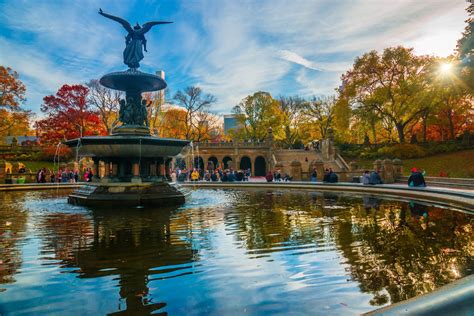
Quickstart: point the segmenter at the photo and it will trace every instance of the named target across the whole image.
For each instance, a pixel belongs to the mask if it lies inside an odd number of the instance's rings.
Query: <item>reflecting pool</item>
[[[159,209],[95,210],[67,204],[66,197],[69,192],[30,192],[0,193],[0,315],[38,315],[43,314],[74,315],[183,314],[190,315],[269,314],[358,314],[424,293],[472,273],[474,268],[474,215],[421,203],[386,200],[368,196],[351,196],[279,190],[206,190],[193,190],[186,204],[178,208]]]

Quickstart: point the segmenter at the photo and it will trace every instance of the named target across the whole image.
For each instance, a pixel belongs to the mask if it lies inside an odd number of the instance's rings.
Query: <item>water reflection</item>
[[[0,216],[0,292],[3,291],[1,284],[13,283],[15,280],[14,275],[16,274],[22,263],[22,257],[20,249],[20,245],[22,241],[26,227],[28,215],[24,210],[16,207],[17,203],[25,195],[21,194],[0,194],[0,203],[1,207]]]
[[[119,311],[110,315],[115,315],[132,313],[149,314],[166,306],[166,302],[154,302],[149,295],[148,282],[153,278],[161,278],[157,274],[164,273],[165,277],[176,277],[180,275],[179,271],[185,263],[199,259],[189,243],[173,235],[173,226],[182,227],[190,226],[185,217],[178,217],[173,224],[170,219],[175,209],[171,208],[157,210],[92,210],[90,220],[84,216],[72,214],[53,214],[45,217],[42,223],[45,237],[44,252],[54,251],[56,259],[60,259],[63,267],[78,267],[73,272],[78,274],[78,278],[95,278],[117,274],[120,298]],[[153,269],[158,267],[168,267],[160,272]]]
[[[34,313],[46,313],[54,309],[71,311],[71,306],[61,307],[61,301],[80,304],[84,298],[70,293],[52,293],[21,280],[21,272],[40,271],[50,278],[55,277],[53,266],[60,269],[61,279],[54,284],[59,291],[69,289],[65,282],[74,282],[75,293],[103,295],[104,304],[87,312],[122,314],[188,313],[206,314],[210,312],[263,314],[271,312],[282,313],[308,313],[318,308],[340,314],[358,314],[379,306],[416,296],[471,273],[474,266],[473,216],[415,202],[388,201],[369,196],[358,198],[332,194],[308,193],[273,190],[246,191],[198,190],[184,206],[178,209],[91,210],[70,206],[54,195],[2,194],[0,208],[1,284],[8,290],[0,295],[8,303],[0,313],[18,311],[28,312],[27,305],[36,305]],[[28,289],[42,292],[40,307],[33,297],[30,304],[15,304],[15,292]],[[40,245],[37,252],[27,250],[34,240]],[[99,288],[102,282],[112,282],[112,290]]]

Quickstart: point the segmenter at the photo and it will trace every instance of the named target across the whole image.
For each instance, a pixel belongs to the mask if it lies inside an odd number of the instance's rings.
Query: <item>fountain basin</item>
[[[69,195],[68,200],[69,204],[99,207],[104,207],[116,205],[125,206],[152,206],[157,207],[175,205],[179,205],[185,202],[185,195],[174,186],[162,181],[161,182],[145,183],[112,183],[104,184],[94,183],[83,186]]]
[[[155,75],[141,72],[137,70],[126,70],[128,71],[115,72],[104,75],[99,81],[105,87],[117,90],[126,91],[131,91],[148,92],[162,90],[166,88],[167,86],[166,82],[160,77]]]
[[[75,148],[79,147],[79,156],[102,157],[118,157],[122,158],[131,157],[135,157],[150,158],[175,156],[180,153],[183,147],[189,144],[189,141],[184,140],[161,138],[150,136],[135,136],[131,135],[123,136],[116,135],[112,136],[102,136],[84,137],[67,141],[65,143],[68,147]]]

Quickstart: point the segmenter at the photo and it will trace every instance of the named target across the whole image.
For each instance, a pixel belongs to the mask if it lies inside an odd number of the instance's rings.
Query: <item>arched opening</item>
[[[232,158],[228,156],[227,156],[223,158],[223,161],[224,169],[228,169],[232,168]]]
[[[212,156],[210,158],[209,156],[208,163],[208,168],[209,170],[213,170],[217,168],[218,164],[218,159],[216,157]]]
[[[202,157],[199,156],[194,158],[193,168],[195,168],[203,170],[204,168],[204,162],[202,158]]]
[[[249,157],[245,156],[243,157],[242,157],[240,161],[240,166],[238,167],[242,170],[252,169],[251,168],[251,161]]]
[[[266,161],[264,157],[260,156],[257,156],[255,160],[255,176],[265,176],[266,174]]]

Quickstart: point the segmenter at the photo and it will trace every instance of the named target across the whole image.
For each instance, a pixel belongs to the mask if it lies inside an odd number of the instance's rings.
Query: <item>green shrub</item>
[[[412,144],[395,144],[397,145],[385,146],[377,150],[376,155],[379,158],[397,158],[401,159],[418,158],[426,156],[427,152],[424,148],[418,145]],[[369,158],[375,158],[373,157],[366,157]]]

